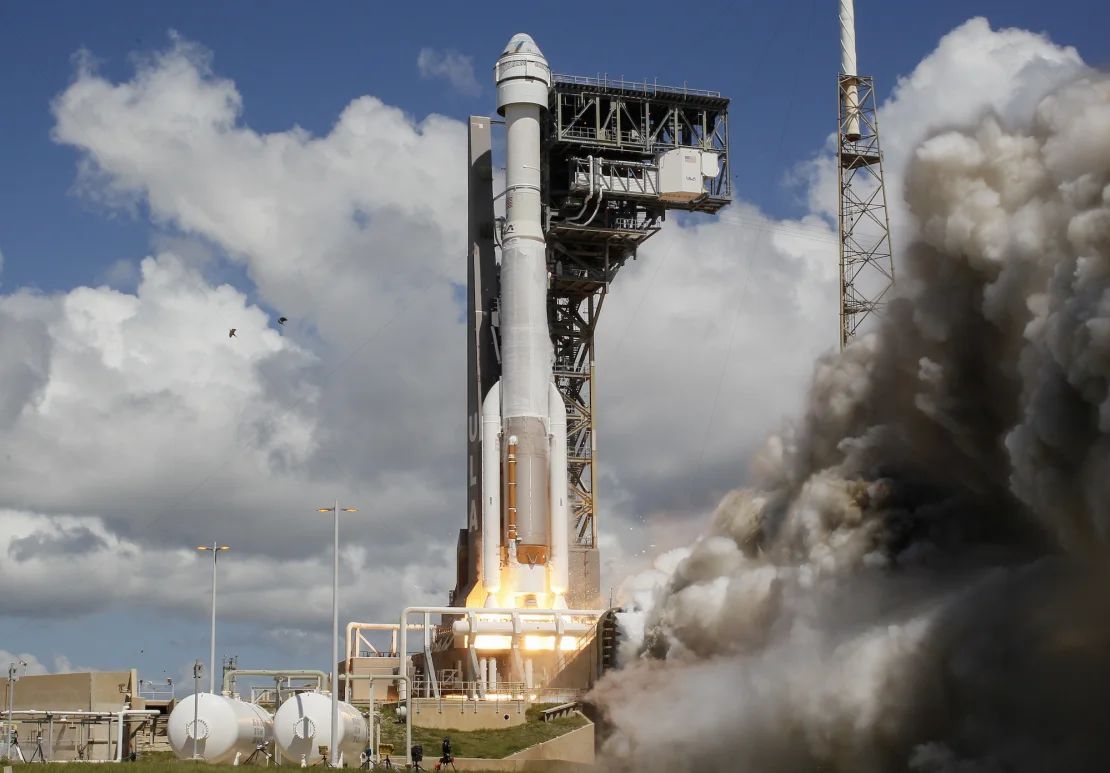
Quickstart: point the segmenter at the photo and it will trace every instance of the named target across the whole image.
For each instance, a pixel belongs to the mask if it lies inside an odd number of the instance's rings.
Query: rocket
[[[516,608],[520,607],[565,608],[569,569],[568,558],[566,407],[552,377],[554,357],[547,316],[548,275],[541,203],[541,122],[552,81],[549,64],[531,37],[525,33],[513,36],[495,65],[498,113],[504,117],[507,130],[505,212],[501,255],[499,312],[501,379],[484,395],[481,412],[482,514],[482,577],[486,607]]]

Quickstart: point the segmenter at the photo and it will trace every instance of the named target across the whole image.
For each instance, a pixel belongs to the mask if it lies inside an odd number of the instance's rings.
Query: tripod
[[[247,758],[243,764],[249,764],[260,754],[264,756],[267,767],[273,759],[273,755],[268,751],[266,743],[257,744],[255,749]]]
[[[30,759],[26,760],[27,763],[34,763],[37,756],[40,763],[46,763],[45,757],[42,744],[42,734],[40,731],[36,737],[36,745]],[[20,748],[20,758],[24,757]],[[17,742],[17,749],[18,747],[18,740]]]

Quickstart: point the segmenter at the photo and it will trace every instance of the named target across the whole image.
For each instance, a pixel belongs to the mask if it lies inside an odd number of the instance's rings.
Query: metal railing
[[[504,704],[563,703],[576,701],[585,691],[573,688],[541,687],[529,687],[522,681],[498,681],[493,689],[476,681],[458,681],[448,684],[438,683],[440,697],[413,697],[413,702],[427,704],[434,703],[439,707],[464,703],[483,703]],[[412,683],[415,696],[422,696],[429,692],[431,683],[424,679],[415,679]],[[485,698],[479,697],[485,689]]]
[[[575,75],[554,74],[554,82],[630,91],[635,91],[650,95],[662,93],[717,98],[721,98],[721,92],[712,90],[695,89],[684,85],[680,87],[661,84],[657,81],[628,81],[623,78],[617,79],[610,79],[606,74],[595,78]]]
[[[146,700],[155,701],[168,701],[173,700],[175,693],[173,685],[159,682],[152,682],[139,680],[139,685],[138,696]]]
[[[577,701],[570,701],[542,711],[541,717],[544,722],[549,722],[555,719],[566,716],[578,711],[581,704]]]

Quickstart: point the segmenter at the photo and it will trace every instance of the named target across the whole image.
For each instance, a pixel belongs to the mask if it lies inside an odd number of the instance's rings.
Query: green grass
[[[198,763],[176,760],[171,753],[168,759],[161,759],[162,755],[151,753],[133,763],[122,763],[128,773],[186,773],[201,766],[205,768],[231,768],[231,765],[212,766],[205,763]],[[12,764],[13,773],[72,773],[76,770],[84,770],[89,769],[82,763],[53,763],[41,764],[36,762],[32,764]],[[98,770],[102,769],[100,765],[91,767]],[[117,769],[113,764],[109,769]],[[3,765],[10,764],[4,761]]]
[[[425,760],[432,764],[439,758],[442,740],[445,735],[451,737],[453,754],[458,757],[500,759],[537,744],[563,735],[589,723],[585,718],[576,714],[544,723],[540,716],[541,712],[551,706],[537,705],[527,709],[526,723],[513,727],[467,731],[437,728],[424,728],[414,725],[412,729],[412,742],[424,746]],[[398,723],[391,709],[386,708],[382,710],[381,743],[393,743],[395,757],[404,759],[405,729],[404,723]]]

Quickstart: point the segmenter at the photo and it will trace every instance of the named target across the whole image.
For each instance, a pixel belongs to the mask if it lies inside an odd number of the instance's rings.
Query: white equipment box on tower
[[[719,172],[716,154],[688,148],[675,148],[658,155],[659,193],[661,200],[676,202],[690,202],[706,194],[705,179],[716,177]]]

